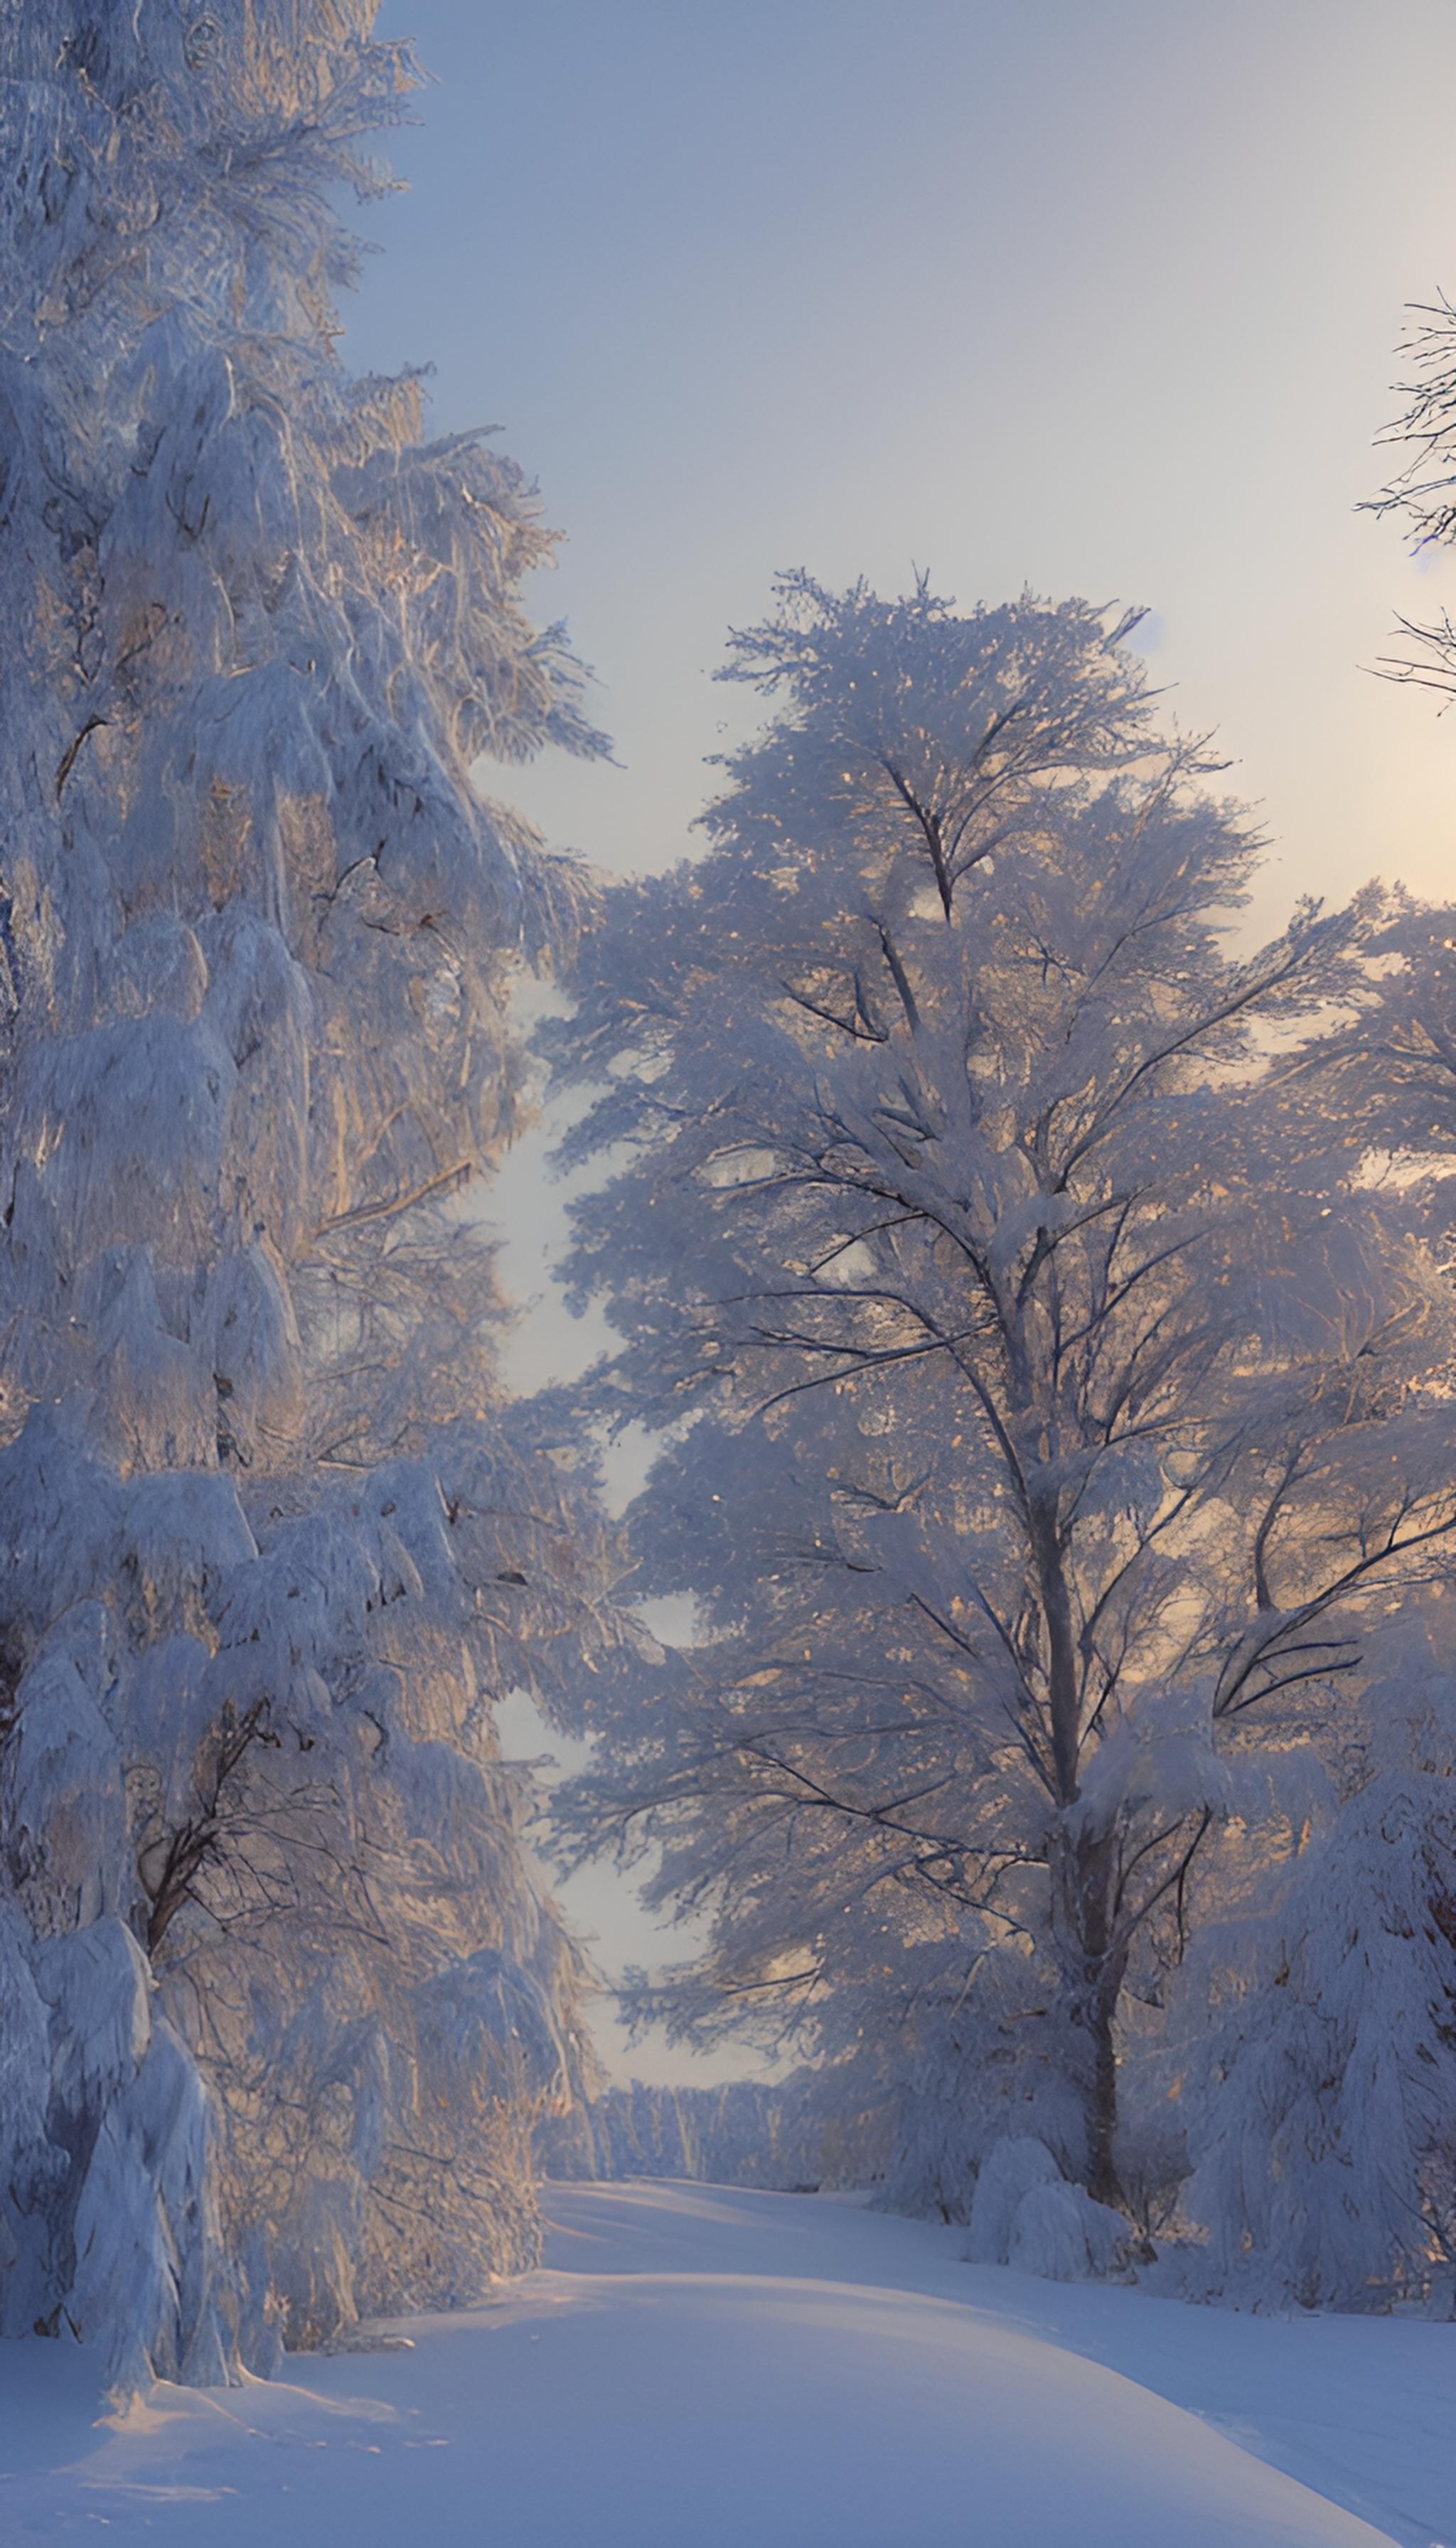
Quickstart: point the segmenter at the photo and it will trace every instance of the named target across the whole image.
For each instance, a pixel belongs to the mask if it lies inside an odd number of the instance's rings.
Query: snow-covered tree
[[[472,792],[471,762],[597,747],[560,632],[530,625],[517,592],[551,547],[526,480],[475,435],[427,441],[414,378],[350,380],[336,359],[332,294],[353,269],[335,193],[381,191],[359,137],[399,119],[413,78],[406,51],[371,40],[375,0],[0,0],[0,518],[4,1111],[0,1134],[0,2309],[7,2331],[71,2329],[111,2345],[119,2370],[217,2375],[374,2308],[455,2296],[535,2254],[529,2127],[572,2063],[573,1951],[525,1871],[520,1776],[499,1758],[492,1699],[519,1683],[553,1705],[600,1624],[593,1528],[548,1439],[501,1404],[490,1255],[451,1198],[510,1134],[520,1071],[504,1020],[511,967],[570,936],[578,888],[519,822]]]
[[[1420,1394],[1428,1359],[1449,1353],[1442,1284],[1391,1199],[1362,1180],[1363,1138],[1286,1058],[1300,1020],[1354,989],[1361,919],[1301,911],[1281,939],[1247,956],[1227,943],[1259,847],[1210,793],[1197,750],[1157,739],[1138,663],[1082,603],[955,613],[922,591],[893,605],[791,578],[774,620],[736,639],[735,671],[780,703],[763,735],[732,759],[706,856],[667,879],[625,891],[586,952],[561,1068],[601,1090],[568,1154],[622,1149],[608,1185],[580,1208],[576,1282],[604,1296],[625,1342],[596,1399],[666,1437],[633,1522],[640,1592],[696,1596],[695,1641],[601,1690],[599,1765],[558,1800],[569,1842],[657,1857],[649,1897],[707,1920],[708,1952],[656,2005],[684,2029],[795,2028],[829,2059],[881,2065],[910,2093],[900,2196],[964,2210],[974,2161],[998,2137],[1038,2139],[1099,2201],[1118,2197],[1120,2017],[1128,1990],[1155,1998],[1185,1943],[1197,1868],[1251,1828],[1275,1855],[1296,1846],[1320,1788],[1313,1730],[1355,1666],[1368,1590],[1421,1573],[1456,1522],[1445,1407]]]
[[[1198,2117],[1188,2209],[1208,2230],[1206,2289],[1248,2305],[1368,2309],[1440,2295],[1448,2315],[1456,2295],[1456,1734],[1440,1598],[1412,1608],[1386,1633],[1383,1671],[1370,1693],[1369,1739],[1352,1757],[1353,1792],[1330,1831],[1299,1860],[1273,1901],[1231,1934],[1206,1940],[1209,1969],[1194,2017],[1213,1999],[1215,2026],[1203,2028],[1188,2099]]]

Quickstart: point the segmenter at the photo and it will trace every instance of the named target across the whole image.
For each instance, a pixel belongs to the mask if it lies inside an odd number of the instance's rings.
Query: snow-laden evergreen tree
[[[1358,2310],[1433,2301],[1448,2316],[1456,2299],[1456,1723],[1440,1597],[1410,1611],[1386,1636],[1386,1670],[1371,1691],[1368,1742],[1352,1754],[1353,1791],[1329,1833],[1299,1860],[1271,1905],[1227,1936],[1207,1940],[1215,2027],[1200,2036],[1188,2096],[1198,2118],[1188,2211],[1209,2232],[1203,2288],[1245,2305]]]
[[[425,441],[416,380],[349,379],[335,357],[331,296],[353,265],[334,194],[381,190],[358,139],[398,119],[413,77],[405,51],[370,40],[375,0],[4,0],[0,8],[0,527],[4,1056],[0,1311],[0,2310],[6,2331],[73,2332],[110,2345],[120,2373],[214,2377],[384,2306],[455,2298],[536,2253],[528,2131],[571,2063],[572,1951],[524,1868],[519,1776],[499,1759],[492,1698],[521,1683],[551,1705],[596,1629],[592,1527],[565,1473],[500,1401],[490,1259],[450,1198],[509,1134],[520,1074],[504,1022],[510,967],[571,931],[575,888],[518,822],[472,794],[471,762],[597,747],[560,632],[533,629],[516,594],[551,545],[521,473],[474,435]]]
[[[625,1341],[596,1401],[666,1437],[632,1523],[641,1592],[696,1596],[694,1641],[601,1692],[599,1764],[558,1801],[578,1846],[658,1855],[649,1897],[707,1921],[708,1951],[656,2004],[688,2033],[756,2023],[899,2086],[906,2119],[895,2195],[962,2214],[978,2159],[1000,2138],[1039,2143],[1082,2200],[1037,2198],[1036,2253],[1107,2250],[1120,2184],[1119,2081],[1130,2000],[1158,2000],[1220,1853],[1288,1858],[1326,1796],[1322,1746],[1359,1660],[1368,1597],[1434,1564],[1456,1521],[1446,1402],[1424,1380],[1449,1359],[1450,1303],[1402,1200],[1364,1176],[1365,1131],[1328,1104],[1315,1063],[1290,1059],[1303,1021],[1358,991],[1362,916],[1301,911],[1282,938],[1244,956],[1228,940],[1259,852],[1244,822],[1211,796],[1196,749],[1158,740],[1138,664],[1085,605],[1021,604],[959,616],[921,590],[899,604],[791,578],[774,620],[736,639],[735,670],[778,701],[766,731],[731,761],[707,855],[667,879],[623,891],[587,952],[562,1068],[600,1090],[569,1155],[625,1147],[625,1163],[579,1213],[578,1284],[603,1293]]]

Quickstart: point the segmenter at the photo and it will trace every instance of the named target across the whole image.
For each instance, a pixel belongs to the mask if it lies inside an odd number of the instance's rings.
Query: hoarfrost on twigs
[[[552,545],[525,476],[478,434],[428,440],[415,378],[349,380],[335,359],[331,295],[354,266],[336,190],[381,191],[363,137],[399,120],[414,80],[407,47],[372,42],[373,0],[220,0],[209,10],[0,0],[0,581],[7,632],[0,727],[5,1035],[0,1289],[0,1632],[4,1632],[0,2324],[75,2331],[108,2347],[118,2377],[216,2377],[378,2308],[461,2297],[536,2253],[528,2132],[571,2068],[574,1955],[522,1862],[520,1778],[498,1760],[491,1701],[516,1682],[557,1707],[602,1619],[592,1518],[501,1400],[490,1256],[449,1199],[510,1137],[522,1072],[503,1023],[511,967],[560,951],[584,899],[578,873],[472,789],[472,759],[599,749],[562,634],[531,627],[518,589]]]

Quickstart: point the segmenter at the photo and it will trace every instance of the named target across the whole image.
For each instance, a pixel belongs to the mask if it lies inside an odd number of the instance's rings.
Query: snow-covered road
[[[830,2201],[657,2183],[549,2189],[549,2265],[470,2314],[394,2322],[411,2349],[298,2361],[293,2381],[205,2394],[160,2390],[120,2426],[96,2425],[95,2384],[84,2355],[47,2345],[0,2346],[0,2539],[10,2548],[95,2531],[206,2548],[1353,2548],[1382,2539],[1456,2548],[1456,2328],[1387,2320],[1267,2321],[1185,2308],[1130,2290],[1070,2289],[957,2262],[961,2234]]]

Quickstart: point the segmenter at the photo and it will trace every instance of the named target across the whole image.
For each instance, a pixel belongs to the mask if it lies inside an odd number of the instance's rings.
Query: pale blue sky
[[[1278,842],[1269,913],[1301,883],[1341,892],[1375,866],[1433,888],[1446,866],[1456,789],[1456,722],[1359,673],[1383,646],[1394,610],[1430,599],[1393,531],[1351,509],[1374,486],[1403,303],[1456,280],[1456,6],[1427,0],[385,0],[381,31],[413,34],[436,80],[393,153],[412,192],[367,216],[385,248],[348,317],[352,360],[433,360],[438,424],[498,421],[569,539],[542,602],[569,614],[625,770],[539,769],[516,791],[563,836],[619,864],[672,860],[705,791],[701,759],[741,700],[706,682],[728,622],[759,614],[776,565],[899,589],[916,563],[964,602],[1033,586],[1152,603],[1166,631],[1156,660],[1188,721],[1216,723]]]
[[[1276,851],[1259,916],[1275,926],[1298,889],[1341,896],[1374,870],[1433,892],[1456,885],[1456,717],[1368,677],[1395,617],[1456,600],[1456,572],[1416,573],[1394,530],[1353,509],[1376,486],[1404,303],[1456,287],[1456,4],[1437,0],[385,0],[380,32],[413,36],[435,79],[392,153],[412,191],[365,215],[384,249],[347,312],[346,358],[361,367],[432,360],[437,428],[496,421],[569,538],[534,606],[566,617],[601,682],[595,711],[616,737],[620,770],[547,766],[499,781],[557,838],[621,868],[675,860],[712,782],[701,762],[753,703],[709,683],[727,624],[761,615],[776,566],[902,590],[916,565],[964,603],[1034,588],[1153,606],[1156,668],[1183,722],[1220,728],[1236,791],[1258,801]],[[524,1154],[496,1194],[522,1288],[538,1283],[550,1232],[536,1154]],[[612,1960],[654,1945],[617,1886],[592,1878],[571,1897]],[[538,1370],[580,1349],[547,1296],[524,1340]]]

